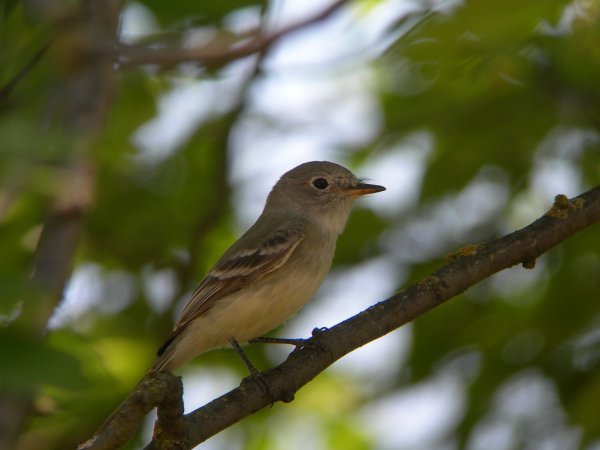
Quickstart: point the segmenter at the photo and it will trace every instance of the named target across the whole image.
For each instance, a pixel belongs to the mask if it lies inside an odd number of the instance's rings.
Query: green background
[[[284,135],[310,133],[310,126],[257,112],[257,99],[247,93],[278,73],[266,64],[249,78],[243,96],[237,88],[168,153],[150,165],[140,160],[133,134],[159,112],[159,99],[183,83],[221,80],[228,75],[229,64],[205,71],[191,65],[160,70],[141,67],[118,70],[116,92],[100,132],[83,145],[61,125],[59,86],[65,71],[63,49],[57,43],[0,103],[0,374],[1,392],[34,397],[34,408],[15,447],[19,449],[64,449],[87,439],[145,371],[173,324],[173,310],[251,219],[231,210],[244,183],[231,174],[239,159],[234,138],[248,120]],[[476,0],[441,8],[434,2],[413,2],[414,13],[397,17],[378,38],[379,50],[367,52],[355,41],[346,59],[327,61],[327,68],[300,64],[286,68],[296,76],[317,82],[354,72],[368,73],[370,102],[377,108],[369,138],[335,144],[334,158],[361,175],[379,161],[392,161],[383,173],[391,179],[403,169],[394,165],[394,155],[418,158],[422,175],[413,187],[413,201],[382,206],[360,203],[340,241],[333,270],[339,275],[370,259],[384,258],[393,276],[388,294],[438,268],[445,255],[465,245],[497,237],[527,224],[550,207],[554,194],[574,195],[600,183],[600,4],[596,1]],[[404,449],[548,449],[600,448],[600,234],[596,226],[583,231],[544,256],[531,272],[517,267],[486,281],[417,320],[401,334],[406,355],[388,362],[388,382],[369,388],[344,365],[336,365],[299,392],[296,402],[267,409],[234,426],[213,442],[214,448],[272,449],[301,448],[308,432],[316,449],[397,449],[399,445],[384,434],[395,426],[410,428],[410,415],[385,417],[393,425],[377,427],[367,417],[402,398],[440,386],[455,393],[453,402],[436,401],[434,394],[421,401],[429,411],[454,405],[439,428],[417,442],[402,441]],[[78,292],[81,309],[38,340],[33,317],[18,314],[20,302],[33,302],[42,295],[27,283],[40,230],[66,178],[64,167],[81,159],[94,162],[94,202],[85,217],[73,264],[76,273],[92,275]],[[219,40],[229,35],[228,20],[241,11],[263,14],[277,9],[269,3],[248,1],[206,2],[148,0],[137,3],[155,20],[156,32],[138,41],[178,46],[191,30],[212,30]],[[0,60],[0,86],[5,86],[55,31],[23,2],[4,2],[0,21]],[[192,373],[235,380],[245,376],[244,368],[230,351],[217,351],[192,364]],[[151,306],[148,280],[162,274],[174,282],[163,307]],[[359,24],[384,4],[380,1],[353,1],[342,7]],[[255,345],[248,352],[259,367],[273,366],[281,356]],[[323,293],[311,311],[328,301]],[[255,157],[271,158],[267,149]],[[265,104],[282,99],[261,98]],[[421,406],[415,401],[415,421]]]

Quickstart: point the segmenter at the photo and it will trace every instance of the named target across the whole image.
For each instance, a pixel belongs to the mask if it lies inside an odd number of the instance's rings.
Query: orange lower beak
[[[384,191],[387,189],[384,187],[379,185],[367,184],[363,183],[359,183],[347,189],[348,194],[354,196],[360,196]]]

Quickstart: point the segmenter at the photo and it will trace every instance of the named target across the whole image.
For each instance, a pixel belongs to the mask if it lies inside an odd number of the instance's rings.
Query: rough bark
[[[276,367],[244,380],[239,387],[186,415],[177,415],[179,403],[161,401],[159,408],[159,420],[153,440],[145,449],[190,449],[251,414],[277,401],[292,402],[295,392],[344,355],[396,329],[463,292],[493,274],[518,264],[530,269],[538,257],[578,232],[600,220],[600,186],[570,200],[563,195],[558,195],[551,209],[539,219],[522,229],[487,243],[466,246],[448,257],[448,264],[423,279],[381,302],[327,330],[315,329],[308,345],[291,353],[285,362]],[[104,428],[100,434],[80,447],[94,450],[116,448],[123,443],[120,426],[116,425]],[[147,410],[132,411],[131,422],[140,423]],[[177,440],[166,439],[161,430],[172,428],[177,430]],[[135,430],[128,427],[127,433],[131,436]],[[164,408],[170,408],[168,412],[160,412]]]

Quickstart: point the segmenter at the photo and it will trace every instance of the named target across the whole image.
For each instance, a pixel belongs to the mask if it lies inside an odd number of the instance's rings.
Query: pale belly
[[[219,302],[207,312],[190,323],[179,339],[165,367],[171,370],[181,366],[196,356],[211,349],[228,346],[231,338],[243,344],[254,338],[264,335],[295,315],[312,297],[319,286],[327,270],[314,269],[300,273],[288,273],[285,277],[278,276],[259,284],[260,288],[244,289]]]

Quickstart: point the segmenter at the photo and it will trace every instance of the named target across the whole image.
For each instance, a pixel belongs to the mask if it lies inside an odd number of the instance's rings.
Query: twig
[[[345,4],[349,0],[337,0],[316,15],[288,26],[282,29],[269,34],[264,34],[240,45],[239,41],[225,50],[215,50],[211,48],[195,48],[187,49],[134,47],[121,45],[119,49],[121,68],[129,68],[147,64],[159,65],[163,68],[171,67],[177,64],[188,62],[195,62],[207,67],[217,67],[229,62],[264,51],[280,38],[319,22],[327,18]]]

